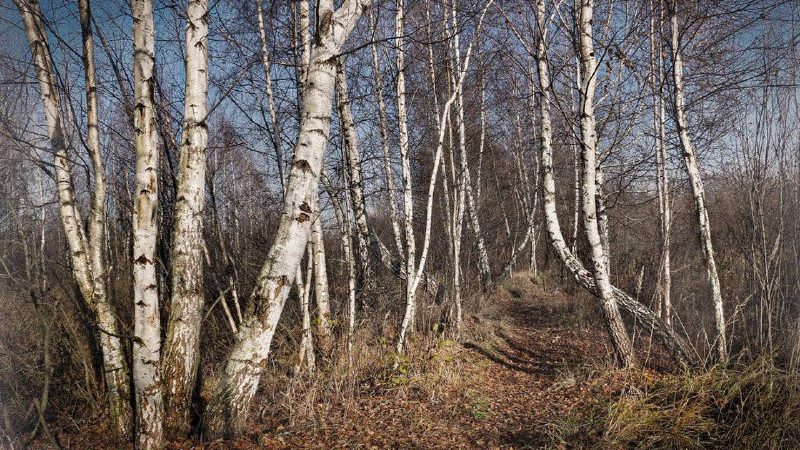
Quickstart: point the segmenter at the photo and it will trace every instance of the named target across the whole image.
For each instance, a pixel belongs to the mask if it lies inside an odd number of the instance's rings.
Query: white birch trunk
[[[106,183],[99,138],[98,105],[96,90],[93,37],[90,26],[91,12],[88,0],[78,1],[83,41],[83,57],[87,104],[87,146],[91,155],[94,180],[88,232],[83,228],[83,221],[75,197],[68,144],[65,138],[49,47],[46,38],[46,30],[38,0],[14,0],[22,17],[26,35],[32,54],[51,146],[55,156],[56,185],[59,203],[59,211],[69,250],[73,273],[81,294],[89,309],[95,316],[99,330],[98,336],[102,353],[103,369],[109,403],[110,420],[114,431],[121,440],[126,439],[131,431],[132,410],[129,402],[128,367],[119,335],[115,311],[108,298],[106,285],[108,269],[104,256],[105,249]]]
[[[134,120],[136,159],[136,177],[133,220],[134,338],[133,347],[133,375],[136,405],[136,447],[143,449],[156,449],[164,446],[163,425],[164,407],[161,389],[162,385],[159,367],[160,359],[161,331],[159,313],[158,279],[156,267],[158,180],[158,156],[154,93],[154,74],[155,28],[152,0],[134,0],[132,4],[134,57]]]
[[[302,369],[305,361],[310,372],[313,372],[315,368],[315,358],[313,344],[313,339],[311,326],[310,303],[310,297],[312,280],[314,272],[313,243],[310,239],[307,244],[307,266],[305,278],[305,284],[301,272],[301,267],[298,267],[298,272],[295,280],[295,284],[301,308],[302,322],[301,338],[298,363],[295,367],[295,373],[299,373]]]
[[[252,297],[256,313],[246,318],[237,334],[234,346],[228,357],[223,374],[213,392],[205,416],[204,425],[207,436],[212,437],[240,433],[246,425],[250,403],[255,393],[268,357],[272,339],[292,283],[309,239],[311,226],[319,214],[312,207],[318,204],[318,186],[325,149],[330,129],[335,77],[335,58],[369,2],[364,0],[346,0],[335,12],[331,2],[325,1],[319,3],[320,26],[317,30],[317,38],[311,50],[306,91],[303,95],[301,123],[284,201],[284,210],[274,242],[259,276]]]
[[[591,249],[591,258],[594,270],[594,277],[598,295],[602,301],[603,310],[618,362],[624,367],[636,365],[631,342],[621,317],[609,277],[607,252],[602,240],[598,220],[596,191],[597,185],[597,167],[596,154],[597,138],[594,108],[594,96],[596,88],[597,70],[592,38],[593,0],[581,0],[580,9],[576,8],[579,40],[580,63],[582,75],[582,81],[580,105],[580,124],[583,153],[583,181],[582,204],[584,230]]]
[[[256,0],[256,10],[261,50],[262,65],[264,70],[268,110],[273,129],[272,143],[276,157],[276,163],[278,170],[278,174],[281,185],[282,192],[285,192],[286,184],[285,166],[281,144],[282,127],[277,115],[274,98],[271,73],[271,62],[264,19],[262,4],[262,0]]]
[[[405,271],[407,275],[405,286],[406,306],[395,351],[400,355],[403,351],[406,335],[415,317],[416,307],[415,285],[416,277],[416,240],[414,235],[413,218],[413,202],[412,179],[409,150],[405,88],[405,55],[404,36],[405,32],[404,21],[404,0],[396,0],[395,36],[397,75],[396,85],[398,121],[403,190],[404,229],[406,249],[405,260],[406,264]]]
[[[552,150],[552,126],[550,110],[551,85],[546,50],[546,21],[544,0],[537,0],[537,16],[538,40],[536,52],[537,68],[541,95],[539,104],[541,123],[540,143],[542,178],[542,195],[547,233],[553,248],[562,262],[573,275],[578,283],[592,293],[597,292],[594,278],[583,266],[570,250],[562,234],[557,213]],[[676,360],[687,365],[694,365],[698,363],[697,357],[684,340],[663,323],[653,312],[618,288],[612,287],[616,300],[641,324],[653,331],[654,335],[666,346]]]
[[[169,319],[162,362],[166,419],[165,423],[170,433],[176,436],[188,435],[191,424],[192,398],[195,388],[199,363],[200,336],[204,297],[203,213],[205,205],[205,198],[207,126],[206,122],[208,66],[208,0],[191,0],[187,7],[186,50],[185,62],[186,72],[183,129],[183,137],[181,142],[172,249],[172,294]]]
[[[312,233],[314,274],[314,292],[317,311],[316,327],[319,340],[319,346],[323,355],[327,355],[331,351],[332,343],[332,332],[329,287],[328,283],[326,253],[325,254],[324,237],[321,218],[313,223]]]
[[[387,194],[389,203],[391,224],[396,248],[401,261],[405,260],[400,222],[396,204],[396,191],[394,177],[394,171],[392,167],[390,153],[388,123],[386,108],[383,96],[383,87],[377,43],[374,38],[371,47],[373,69],[376,87],[376,96],[379,118],[379,126],[381,138],[384,174],[386,179]],[[376,29],[377,14],[375,14],[374,22],[371,23],[373,35]]]
[[[671,26],[671,42],[673,62],[674,114],[683,153],[684,162],[691,184],[699,230],[701,244],[703,251],[707,277],[711,290],[717,336],[715,340],[717,356],[720,362],[726,363],[728,359],[726,326],[722,294],[713,248],[711,230],[705,202],[704,187],[697,161],[696,152],[688,132],[688,126],[685,110],[685,98],[683,82],[683,65],[681,54],[677,15],[678,2],[673,2],[670,20]]]

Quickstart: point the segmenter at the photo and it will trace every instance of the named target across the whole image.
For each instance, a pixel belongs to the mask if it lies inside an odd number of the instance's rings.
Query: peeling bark
[[[211,438],[239,433],[244,430],[251,401],[255,394],[268,357],[272,340],[287,297],[309,239],[311,227],[319,212],[311,207],[318,204],[318,183],[330,128],[335,76],[335,58],[369,2],[368,0],[347,0],[334,12],[331,0],[319,2],[319,16],[325,18],[317,30],[315,41],[312,46],[306,88],[303,97],[301,122],[284,201],[284,210],[275,238],[252,295],[255,313],[245,319],[236,336],[236,341],[227,359],[224,371],[212,393],[203,423],[207,437]]]
[[[195,390],[199,363],[200,336],[204,296],[203,213],[205,206],[206,157],[205,152],[208,137],[206,120],[208,67],[208,0],[191,0],[187,7],[186,48],[186,84],[184,105],[183,136],[180,149],[180,156],[172,249],[172,294],[170,312],[162,362],[166,418],[165,423],[170,433],[176,436],[188,435],[191,423],[192,397]]]
[[[158,277],[156,267],[158,183],[158,153],[154,93],[154,71],[155,29],[152,0],[133,0],[132,5],[133,18],[134,78],[134,120],[136,159],[136,177],[133,219],[134,336],[133,349],[133,375],[136,405],[136,447],[143,449],[157,449],[164,447],[163,424],[164,410],[160,369],[161,326],[159,312]]]
[[[93,35],[90,27],[91,13],[89,0],[78,0],[82,34],[84,75],[86,84],[87,114],[87,146],[91,156],[94,181],[89,217],[88,230],[84,229],[83,219],[77,203],[73,182],[70,150],[65,138],[49,47],[46,38],[46,30],[39,3],[34,0],[14,0],[22,17],[26,35],[31,51],[47,126],[48,135],[54,155],[55,178],[59,204],[60,217],[68,245],[73,274],[84,301],[97,322],[98,336],[102,354],[103,369],[109,404],[110,419],[117,436],[125,441],[131,432],[132,411],[129,401],[128,368],[114,310],[108,298],[107,285],[108,268],[104,256],[105,249],[106,183],[99,138],[98,105],[95,76]]]

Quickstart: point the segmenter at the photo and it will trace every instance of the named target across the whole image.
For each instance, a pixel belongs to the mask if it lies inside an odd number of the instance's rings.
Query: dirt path
[[[440,448],[536,448],[552,444],[562,430],[557,429],[574,408],[592,401],[586,380],[608,359],[607,341],[600,328],[593,323],[597,316],[567,295],[528,288],[517,290],[501,289],[493,299],[493,313],[471,325],[476,329],[464,344],[446,343],[434,357],[444,361],[435,372],[377,388],[359,395],[345,405],[330,407],[329,413],[315,423],[281,425],[238,441],[209,443],[205,448]]]

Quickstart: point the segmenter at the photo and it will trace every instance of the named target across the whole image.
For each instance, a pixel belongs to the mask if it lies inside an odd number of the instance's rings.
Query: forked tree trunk
[[[705,202],[704,188],[697,160],[696,152],[688,132],[688,126],[685,110],[685,98],[683,82],[683,65],[681,55],[677,15],[678,2],[673,1],[670,20],[671,26],[671,42],[673,62],[674,114],[682,149],[685,166],[689,177],[695,204],[695,210],[699,227],[700,239],[704,257],[707,277],[711,290],[717,336],[715,340],[717,356],[720,362],[724,364],[728,359],[726,326],[722,294],[713,248],[711,230]]]
[[[537,46],[536,50],[537,68],[541,96],[539,101],[541,125],[540,141],[542,180],[542,195],[547,233],[553,248],[562,262],[573,275],[579,284],[596,295],[597,290],[594,278],[569,249],[562,234],[557,213],[552,148],[552,125],[550,110],[551,85],[546,50],[547,21],[545,13],[545,0],[537,0]],[[650,310],[618,288],[612,286],[612,292],[617,302],[642,325],[653,331],[654,335],[670,350],[676,360],[686,365],[696,365],[699,361],[688,344]]]
[[[236,341],[227,359],[224,371],[213,391],[204,418],[204,426],[207,438],[240,433],[245,428],[251,400],[254,396],[269,354],[272,339],[307,243],[313,222],[317,220],[318,188],[324,154],[330,129],[336,67],[334,60],[367,5],[369,0],[347,0],[334,12],[332,1],[326,0],[319,3],[320,24],[310,55],[310,63],[306,82],[307,90],[303,95],[301,122],[284,201],[284,210],[275,239],[257,281],[252,297],[255,314],[247,317],[237,333]]]
[[[54,163],[60,216],[69,249],[73,273],[84,301],[96,318],[109,406],[110,422],[120,440],[127,439],[131,431],[132,412],[129,400],[129,374],[115,313],[107,294],[107,282],[108,268],[104,257],[105,249],[105,218],[106,184],[99,137],[98,105],[95,76],[93,36],[91,29],[91,12],[88,0],[78,1],[83,41],[83,57],[87,105],[87,145],[91,157],[94,182],[88,228],[88,233],[84,228],[82,216],[79,210],[74,189],[71,167],[71,155],[65,138],[49,47],[46,38],[46,30],[39,3],[35,0],[14,0],[22,17],[26,35],[31,50],[47,125],[48,136],[54,155]]]
[[[154,77],[155,26],[152,0],[134,0],[132,4],[133,22],[134,121],[136,160],[136,180],[132,226],[133,230],[134,335],[133,348],[133,375],[136,405],[136,447],[143,449],[158,449],[164,446],[163,425],[164,410],[160,369],[161,330],[159,312],[158,277],[156,267],[158,186],[158,155],[154,96],[155,92]]]
[[[190,428],[192,397],[195,389],[199,362],[200,333],[204,301],[203,213],[205,205],[205,196],[207,127],[206,120],[208,53],[208,0],[191,0],[187,7],[186,50],[185,63],[186,73],[183,127],[183,137],[181,142],[172,249],[172,294],[169,318],[162,362],[166,419],[165,424],[169,433],[177,436],[188,435]]]
[[[583,181],[582,204],[584,231],[591,250],[591,259],[593,264],[595,284],[598,295],[602,301],[603,310],[618,362],[624,367],[636,365],[632,345],[620,313],[613,293],[608,270],[608,253],[602,239],[598,221],[597,198],[597,166],[596,155],[597,137],[594,107],[594,98],[597,76],[597,70],[592,38],[593,0],[581,0],[580,8],[576,8],[579,39],[580,62],[582,75],[582,86],[580,90],[580,124],[583,155]]]

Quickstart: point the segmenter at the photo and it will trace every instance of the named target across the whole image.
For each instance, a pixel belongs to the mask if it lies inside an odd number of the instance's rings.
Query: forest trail
[[[505,283],[488,299],[491,303],[484,318],[472,317],[463,344],[443,340],[432,358],[438,360],[434,370],[424,373],[393,378],[360,391],[348,402],[333,406],[315,423],[279,424],[234,442],[213,442],[205,444],[207,449],[250,448],[533,448],[558,445],[559,425],[582,405],[598,402],[598,394],[613,394],[610,388],[599,387],[594,377],[608,369],[610,346],[600,324],[600,314],[573,296],[535,286],[526,275],[525,279]],[[610,392],[596,392],[599,388]]]

